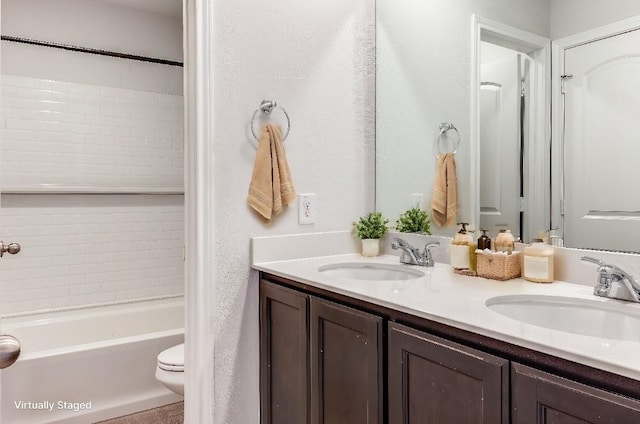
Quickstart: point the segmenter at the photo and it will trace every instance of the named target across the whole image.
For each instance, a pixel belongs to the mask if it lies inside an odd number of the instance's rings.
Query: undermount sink
[[[325,275],[337,278],[342,278],[375,281],[394,281],[409,280],[424,277],[425,273],[413,268],[403,265],[384,264],[374,263],[365,263],[355,262],[353,263],[339,263],[321,266],[317,270]]]
[[[616,301],[605,302],[554,296],[518,295],[496,297],[486,300],[486,306],[496,312],[513,319],[526,323],[559,331],[583,335],[608,339],[631,341],[640,341],[640,309],[633,305],[626,305],[622,302]]]

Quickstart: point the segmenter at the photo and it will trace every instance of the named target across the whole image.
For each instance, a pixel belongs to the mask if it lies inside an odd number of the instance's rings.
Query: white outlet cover
[[[314,224],[316,221],[317,210],[316,209],[316,193],[305,193],[298,195],[298,218],[299,224],[304,225]]]

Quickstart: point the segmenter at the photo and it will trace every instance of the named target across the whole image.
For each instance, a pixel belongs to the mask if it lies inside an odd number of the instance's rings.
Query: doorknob
[[[21,246],[17,243],[10,243],[6,245],[1,241],[0,242],[0,257],[1,257],[6,253],[12,254],[16,254],[21,251]]]
[[[6,368],[14,363],[18,358],[20,354],[20,344],[18,340],[14,337],[9,335],[0,335],[0,369]]]

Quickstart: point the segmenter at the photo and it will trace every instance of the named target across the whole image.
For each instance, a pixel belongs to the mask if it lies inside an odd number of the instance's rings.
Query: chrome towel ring
[[[260,111],[268,115],[272,112],[274,108],[279,107],[284,114],[287,120],[287,128],[282,140],[285,141],[290,131],[290,119],[288,114],[285,109],[281,106],[277,105],[276,101],[268,100],[263,100],[258,108],[254,112],[251,121],[251,131],[254,138],[259,142],[259,139],[255,132],[254,127],[254,122],[257,115]]]
[[[439,127],[440,131],[438,135],[437,141],[438,153],[456,153],[459,147],[461,138],[459,133],[456,127],[451,123],[441,123]],[[441,137],[450,130],[454,130],[456,132],[457,138],[453,151],[444,151],[444,152],[440,150],[440,145]]]

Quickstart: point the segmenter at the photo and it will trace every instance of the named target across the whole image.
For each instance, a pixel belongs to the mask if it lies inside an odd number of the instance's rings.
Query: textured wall
[[[410,193],[424,193],[425,205],[430,205],[437,154],[435,144],[441,122],[453,122],[460,132],[461,142],[456,156],[460,208],[459,219],[469,221],[470,172],[470,132],[471,18],[473,14],[544,36],[549,36],[549,0],[489,0],[423,1],[411,0],[403,3],[387,1],[377,3],[377,68],[376,104],[377,116],[376,140],[377,160],[376,197],[377,207],[394,219],[412,204]],[[452,234],[453,229],[441,233]]]
[[[374,116],[372,92],[374,81],[374,5],[371,0],[313,0],[302,3],[289,0],[262,2],[241,0],[233,2],[215,1],[214,6],[217,21],[214,29],[215,95],[214,104],[215,218],[216,251],[215,324],[215,422],[234,424],[257,423],[259,414],[258,367],[258,299],[257,274],[250,272],[249,245],[250,236],[348,229],[353,220],[373,207],[371,192],[373,181],[372,168]],[[253,112],[262,99],[273,99],[286,108],[291,118],[291,132],[285,146],[297,193],[313,192],[317,194],[318,218],[316,225],[302,226],[297,224],[297,204],[292,205],[270,226],[264,225],[247,206],[246,197],[255,155],[255,146],[250,140],[248,125]],[[282,115],[277,111],[273,120],[282,123]]]

